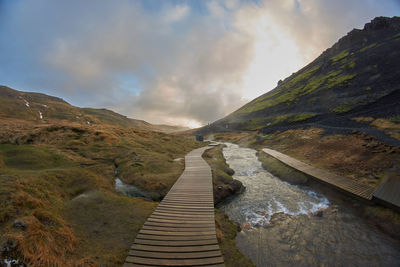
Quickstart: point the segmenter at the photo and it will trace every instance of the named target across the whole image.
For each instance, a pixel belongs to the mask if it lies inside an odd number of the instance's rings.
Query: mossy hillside
[[[341,52],[332,57],[331,60],[334,63],[336,63],[341,60],[345,58],[350,54],[349,51],[345,50]]]
[[[305,71],[299,75],[295,76],[283,85],[279,87],[275,90],[265,95],[258,98],[247,104],[234,113],[241,114],[250,113],[280,104],[286,102],[290,102],[294,100],[294,96],[297,92],[291,92],[287,93],[286,91],[294,87],[298,86],[298,84],[306,82],[319,68],[319,66],[315,66]]]
[[[138,230],[145,219],[153,210],[156,205],[153,201],[126,197],[118,194],[114,191],[115,170],[117,165],[120,177],[135,177],[131,180],[125,179],[124,181],[140,185],[142,189],[153,193],[155,199],[160,198],[172,185],[179,176],[183,166],[173,160],[202,145],[192,139],[132,128],[118,127],[103,124],[99,125],[61,124],[40,125],[24,121],[0,119],[0,221],[1,245],[8,240],[18,241],[18,246],[8,254],[0,257],[12,257],[23,261],[31,266],[72,266],[79,263],[90,266],[105,264],[112,266],[121,265]],[[12,228],[13,220],[22,219],[27,225],[26,230]],[[125,162],[141,162],[145,166],[141,169],[124,168]]]
[[[305,70],[302,70],[292,78],[290,77],[279,86],[274,90],[272,92],[258,98],[236,111],[237,114],[244,114],[254,112],[275,106],[284,103],[289,106],[296,103],[304,96],[314,93],[317,89],[321,90],[328,89],[343,85],[356,77],[356,73],[347,73],[355,67],[354,54],[350,55],[348,51],[344,51],[331,58],[330,65],[339,65],[327,73],[320,71],[321,67],[320,65],[316,65]]]
[[[377,46],[377,43],[373,43],[369,45],[364,47],[363,48],[358,51],[361,52],[361,53],[369,49],[373,48]]]
[[[351,110],[352,110],[352,108],[356,105],[353,103],[345,102],[343,103],[342,103],[338,106],[333,109],[332,108],[332,112],[337,113],[345,113]]]
[[[258,118],[248,120],[240,123],[239,126],[240,130],[259,130],[265,127],[266,126],[271,126],[279,124],[285,122],[299,122],[307,120],[316,116],[318,114],[312,113],[299,113],[297,114],[288,114],[268,117]]]
[[[397,82],[400,72],[400,52],[398,48],[398,18],[376,18],[372,23],[378,25],[386,25],[381,27],[377,26],[371,30],[367,27],[362,30],[353,30],[331,47],[325,51],[311,63],[282,81],[279,81],[276,88],[255,99],[224,118],[199,131],[205,133],[222,131],[249,130],[257,130],[263,127],[268,131],[268,126],[272,129],[292,124],[284,118],[276,126],[268,119],[261,121],[265,118],[284,116],[288,114],[317,114],[319,119],[324,120],[324,117],[330,117],[366,108],[384,97],[391,95],[398,89]],[[259,120],[253,123],[249,120]],[[384,23],[380,24],[381,19]]]

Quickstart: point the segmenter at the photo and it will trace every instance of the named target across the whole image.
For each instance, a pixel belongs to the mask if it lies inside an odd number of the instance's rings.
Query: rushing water
[[[242,225],[244,230],[239,233],[236,240],[238,248],[258,266],[318,266],[322,265],[333,266],[400,266],[400,247],[398,241],[384,235],[366,223],[360,218],[352,214],[350,210],[344,207],[333,204],[324,196],[315,192],[309,188],[291,185],[282,181],[263,169],[255,154],[255,150],[244,148],[228,143],[223,152],[228,164],[235,170],[234,178],[241,181],[246,188],[245,192],[219,207],[228,214],[231,219]]]

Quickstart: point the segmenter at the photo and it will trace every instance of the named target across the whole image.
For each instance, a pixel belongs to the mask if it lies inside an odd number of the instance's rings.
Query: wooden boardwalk
[[[269,155],[277,159],[287,165],[308,175],[313,177],[321,181],[334,186],[338,188],[362,198],[369,200],[371,200],[373,194],[375,190],[374,188],[357,182],[348,178],[343,177],[326,171],[309,165],[295,159],[291,157],[274,150],[266,148],[262,150]]]
[[[378,189],[373,195],[373,197],[381,200],[394,206],[398,209],[400,208],[400,177],[390,176],[380,185]]]
[[[203,160],[201,156],[208,147],[205,147],[194,150],[185,156],[185,170],[166,196],[161,202],[158,207],[147,220],[137,236],[125,262],[124,267],[137,266],[225,266],[218,243],[216,236],[214,216],[214,209],[212,179],[211,170],[208,164]]]

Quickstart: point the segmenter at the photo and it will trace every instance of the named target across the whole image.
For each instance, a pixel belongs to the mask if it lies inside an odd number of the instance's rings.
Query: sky
[[[353,28],[360,28],[375,17],[400,15],[400,0],[228,0],[224,1],[188,0],[19,0],[0,0],[0,84],[19,90],[39,92],[61,97],[71,104],[82,107],[107,108],[132,118],[145,120],[152,123],[198,127],[223,117],[254,98],[275,88],[277,83],[309,63]]]

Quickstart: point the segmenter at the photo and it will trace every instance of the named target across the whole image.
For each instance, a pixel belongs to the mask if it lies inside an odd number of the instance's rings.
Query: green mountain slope
[[[203,133],[236,130],[260,130],[264,132],[269,132],[290,127],[300,127],[306,124],[317,124],[323,128],[338,128],[341,132],[345,128],[355,128],[363,126],[350,118],[364,116],[381,117],[395,120],[399,118],[400,110],[398,103],[400,99],[400,17],[389,18],[379,17],[366,24],[362,30],[354,29],[305,67],[279,83],[275,89],[253,100],[228,116],[199,131]]]

